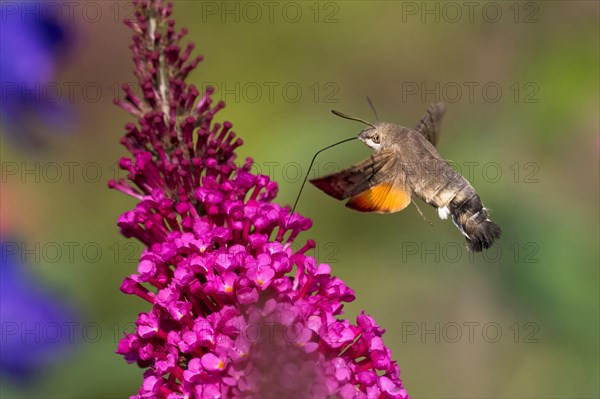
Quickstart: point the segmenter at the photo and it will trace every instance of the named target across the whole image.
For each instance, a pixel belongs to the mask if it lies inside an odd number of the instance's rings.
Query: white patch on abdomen
[[[450,213],[450,212],[447,206],[445,207],[438,208],[438,212],[439,218],[443,220],[447,219],[447,218]]]

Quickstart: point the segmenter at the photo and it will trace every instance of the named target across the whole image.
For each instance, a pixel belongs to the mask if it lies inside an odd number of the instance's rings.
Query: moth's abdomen
[[[479,252],[490,247],[501,234],[501,230],[500,226],[490,220],[487,209],[483,205],[479,197],[470,185],[468,189],[464,190],[451,201],[448,207],[451,216],[454,223],[466,238],[467,244],[467,248],[471,251]]]
[[[414,176],[412,184],[415,194],[428,203],[437,207],[440,218],[445,219],[450,215],[455,225],[465,237],[467,241],[467,248],[471,251],[478,252],[490,247],[501,234],[501,228],[496,224],[490,221],[487,209],[483,205],[479,197],[467,180],[453,169],[444,160],[437,160],[432,163],[434,167],[428,166],[429,170],[436,171],[429,174],[425,179]]]

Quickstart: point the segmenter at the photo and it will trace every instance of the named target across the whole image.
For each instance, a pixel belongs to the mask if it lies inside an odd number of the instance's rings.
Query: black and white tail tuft
[[[490,220],[487,210],[482,204],[479,195],[475,194],[461,201],[452,201],[449,206],[450,213],[455,224],[466,238],[467,243],[467,247],[470,251],[479,252],[490,247],[500,236],[502,232],[500,226]]]

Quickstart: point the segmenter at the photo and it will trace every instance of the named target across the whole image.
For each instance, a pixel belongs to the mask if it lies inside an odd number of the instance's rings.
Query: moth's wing
[[[438,140],[439,136],[440,123],[443,116],[445,112],[445,105],[441,102],[430,104],[425,115],[417,125],[415,130],[424,136],[429,142],[435,146]]]
[[[362,161],[357,164],[333,174],[323,177],[310,180],[311,183],[327,194],[339,200],[343,200],[356,195],[380,183],[388,176],[384,175],[393,172],[390,167],[394,162],[394,151],[381,151]]]
[[[406,184],[406,176],[404,171],[397,161],[393,151],[382,151],[352,167],[322,178],[311,180],[313,184],[326,193],[339,200],[350,198],[346,204],[346,206],[357,211],[387,213],[397,212],[405,208],[411,202],[411,193]]]
[[[346,204],[346,206],[352,209],[363,212],[392,213],[401,211],[407,207],[411,201],[411,195],[410,191],[404,183],[402,178],[398,176],[397,177],[380,183],[350,198]]]

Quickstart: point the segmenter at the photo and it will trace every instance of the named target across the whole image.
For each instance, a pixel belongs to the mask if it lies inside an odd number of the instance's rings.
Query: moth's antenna
[[[317,156],[322,152],[333,147],[343,143],[357,139],[359,137],[352,137],[328,146],[316,152],[311,161],[305,177],[301,186],[300,190],[296,199],[289,217],[286,223],[287,226],[296,208],[302,192],[309,175],[311,169]]]
[[[370,97],[367,96],[366,99],[376,118],[379,122],[380,118],[378,116],[377,112]]]
[[[356,117],[352,117],[341,112],[334,110],[330,111],[337,116],[347,119],[360,122],[372,127],[374,128],[376,127],[372,124],[362,119]]]

